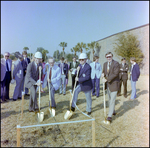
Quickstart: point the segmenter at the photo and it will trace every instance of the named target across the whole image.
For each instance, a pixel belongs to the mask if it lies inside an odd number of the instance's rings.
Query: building
[[[105,56],[106,52],[112,51],[114,60],[118,61],[120,64],[121,60],[121,57],[118,57],[115,53],[113,48],[116,38],[117,40],[117,35],[119,35],[119,34],[127,32],[132,33],[132,34],[137,36],[139,41],[140,41],[140,46],[142,51],[144,55],[143,64],[145,65],[141,68],[140,69],[141,74],[148,75],[149,75],[149,24],[145,24],[147,25],[143,25],[139,27],[138,27],[128,30],[115,34],[112,35],[97,41],[95,42],[98,42],[100,46],[100,47],[96,52],[99,56],[99,61],[101,64],[103,68],[103,63],[106,62]],[[92,60],[93,58],[93,51],[91,50],[90,60],[94,61]]]

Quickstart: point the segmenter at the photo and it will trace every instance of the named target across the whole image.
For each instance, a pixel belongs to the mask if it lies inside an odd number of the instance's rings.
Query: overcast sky
[[[137,27],[144,25],[149,23],[149,1],[1,1],[1,53],[3,54],[7,51],[11,53],[19,50],[22,54],[23,49],[25,46],[29,47],[29,52],[35,53],[38,47],[42,47],[49,51],[49,55],[53,56],[54,51],[57,50],[62,51],[62,47],[59,46],[60,42],[67,42],[67,47],[65,48],[65,52],[69,53],[71,48],[75,46],[78,42],[91,43],[91,41],[97,41],[113,34],[117,33]]]

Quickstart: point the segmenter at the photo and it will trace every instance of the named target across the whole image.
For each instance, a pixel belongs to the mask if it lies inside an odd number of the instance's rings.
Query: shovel
[[[64,116],[65,121],[67,119],[71,119],[69,118],[73,115],[73,111],[71,111],[71,106],[73,98],[76,85],[76,82],[78,81],[75,81],[73,92],[73,93],[72,97],[71,95],[72,99],[70,99],[70,110],[67,110],[67,111]],[[78,78],[79,69],[77,72],[77,76]]]
[[[103,83],[103,90],[104,102],[104,113],[105,121],[104,119],[103,123],[108,124],[110,124],[110,122],[106,120],[106,108],[105,95],[105,83]]]
[[[40,100],[41,94],[40,85],[39,88],[39,112],[37,114],[37,118],[38,122],[42,122],[44,118],[44,112],[41,112],[40,109]],[[39,66],[39,80],[41,84],[41,66]]]
[[[47,71],[47,77],[49,90],[49,108],[48,108],[50,115],[50,117],[54,117],[55,115],[55,110],[51,108],[51,104],[50,106],[51,102],[51,96],[50,85],[51,83],[49,81],[49,75],[48,66],[46,67]]]

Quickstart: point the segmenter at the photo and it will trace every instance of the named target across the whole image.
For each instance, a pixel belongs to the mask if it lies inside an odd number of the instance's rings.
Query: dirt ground
[[[102,83],[100,82],[100,98],[92,97],[92,112],[91,117],[95,119],[95,143],[96,147],[149,147],[149,75],[141,75],[136,85],[137,87],[137,98],[133,101],[129,101],[131,90],[131,85],[128,79],[128,95],[127,99],[122,96],[116,98],[115,108],[117,115],[112,117],[112,122],[109,126],[103,123],[104,118],[103,93]],[[90,120],[89,122],[71,123],[70,124],[54,125],[39,127],[25,128],[21,128],[20,143],[21,147],[57,147],[92,147],[92,123]],[[28,111],[29,97],[25,97],[24,104],[24,108],[23,119],[21,119],[21,100],[14,101],[10,101],[5,103],[1,103],[1,147],[17,147],[17,132],[16,125],[24,126],[33,125],[38,125],[37,117],[35,113]],[[67,87],[66,96],[59,95],[57,90],[55,95],[55,99],[57,104],[55,117],[49,117],[48,106],[48,98],[49,94],[47,88],[43,89],[47,92],[41,94],[41,111],[44,112],[44,120],[41,124],[45,124],[52,123],[73,121],[86,120],[91,118],[84,115],[76,109],[75,113],[70,120],[65,120],[64,116],[69,106],[70,93],[69,91],[71,88],[71,78],[69,75],[69,83]],[[85,95],[82,91],[78,97],[77,106],[82,112],[86,113],[86,104]],[[10,98],[12,98],[15,86],[15,84],[10,84]],[[107,93],[106,95],[106,105],[108,102]],[[106,109],[108,111],[108,105]]]

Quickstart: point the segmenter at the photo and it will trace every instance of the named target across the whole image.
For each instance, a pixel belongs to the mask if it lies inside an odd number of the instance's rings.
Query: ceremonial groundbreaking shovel
[[[106,120],[106,108],[105,95],[105,82],[103,82],[103,90],[104,102],[104,113],[105,121],[104,119],[103,123],[108,124],[110,124],[110,122]]]
[[[71,119],[69,118],[73,115],[73,111],[71,111],[71,106],[73,98],[76,85],[76,82],[78,81],[75,81],[73,92],[72,99],[70,101],[70,110],[67,110],[67,111],[64,116],[64,119]],[[78,78],[79,69],[77,72],[77,76]]]
[[[55,110],[51,108],[51,97],[50,84],[49,75],[48,66],[46,66],[47,72],[47,77],[49,90],[49,108],[48,108],[50,115],[50,117],[54,117],[55,115]]]
[[[38,122],[42,122],[44,118],[44,112],[40,112],[40,100],[41,94],[40,85],[39,87],[39,112],[37,114],[37,118]],[[41,84],[41,66],[39,66],[39,80]]]

